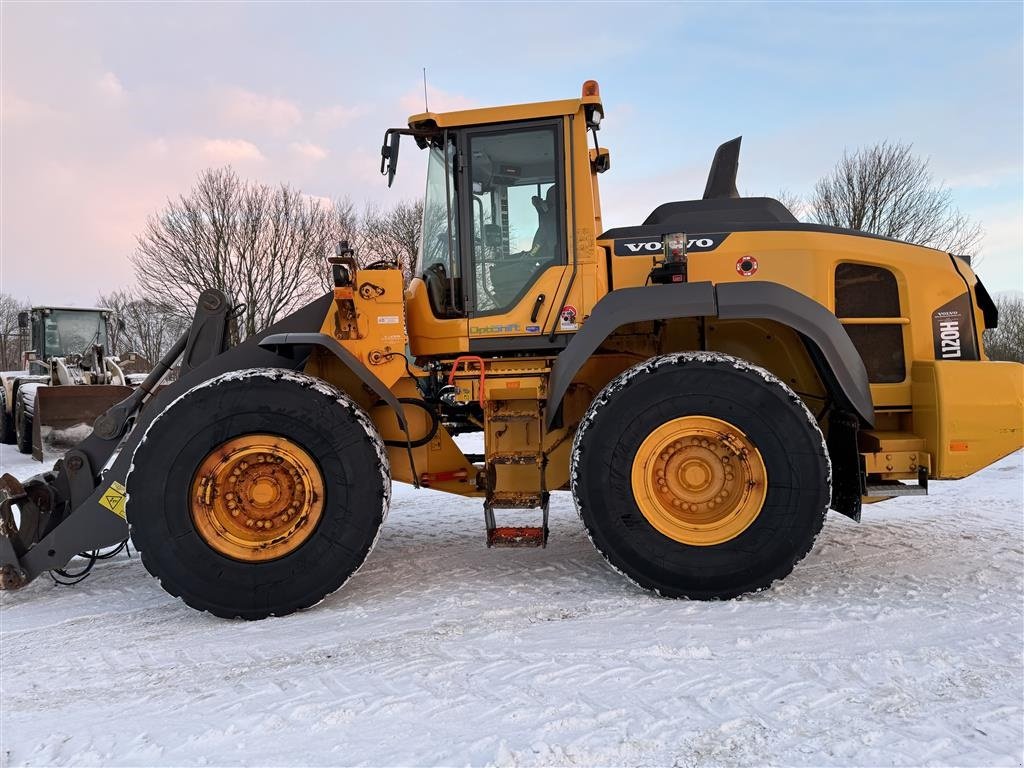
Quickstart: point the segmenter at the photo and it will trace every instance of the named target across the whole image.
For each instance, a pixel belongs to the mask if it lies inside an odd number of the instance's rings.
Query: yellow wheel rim
[[[733,539],[747,529],[759,515],[767,492],[766,469],[760,453],[743,431],[728,422],[706,416],[685,416],[662,424],[641,443],[632,465],[631,484],[637,505],[650,524],[661,533],[678,542],[698,546],[710,546]]]
[[[305,450],[288,439],[268,434],[252,434],[231,439],[218,446],[205,457],[194,476],[190,496],[190,513],[197,532],[210,547],[228,557],[245,562],[258,562],[276,559],[294,551],[309,538],[323,514],[324,482],[318,464]]]

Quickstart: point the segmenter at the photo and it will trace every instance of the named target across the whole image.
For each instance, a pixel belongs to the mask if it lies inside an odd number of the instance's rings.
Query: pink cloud
[[[65,118],[64,113],[44,103],[21,97],[13,88],[5,85],[2,89],[2,102],[0,102],[0,116],[4,123],[18,123],[22,124],[37,123],[47,123]]]
[[[243,139],[208,139],[202,141],[200,147],[202,153],[209,162],[216,164],[227,164],[243,161],[260,161],[265,159],[263,154],[257,146],[251,142]]]
[[[105,96],[112,99],[117,99],[121,97],[125,94],[125,90],[122,84],[116,75],[112,72],[108,71],[101,76],[97,82],[97,86],[100,92]]]
[[[230,124],[244,127],[253,126],[264,128],[277,135],[284,134],[301,123],[303,119],[302,111],[296,104],[286,99],[261,94],[241,89],[234,88],[219,96],[221,116]]]
[[[477,102],[460,94],[448,92],[428,84],[427,91],[427,102],[429,106],[429,111],[436,112],[442,112],[464,110],[480,106]],[[401,107],[410,115],[424,112],[424,94],[422,85],[409,91],[402,96],[400,102]]]
[[[326,149],[316,144],[309,142],[293,142],[289,144],[289,150],[303,159],[311,161],[319,161],[325,159],[329,153]]]
[[[369,112],[368,107],[361,105],[349,106],[337,105],[317,109],[313,118],[317,125],[323,128],[336,128],[349,123],[355,119],[363,116]]]

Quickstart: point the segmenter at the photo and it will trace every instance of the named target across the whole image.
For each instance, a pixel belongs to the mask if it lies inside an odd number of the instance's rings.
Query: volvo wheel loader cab
[[[859,520],[863,503],[927,492],[928,479],[964,477],[1022,446],[1022,365],[987,361],[980,334],[997,323],[994,306],[965,258],[860,232],[800,223],[775,199],[737,197],[738,138],[719,147],[701,200],[658,202],[644,221],[610,230],[603,227],[598,178],[611,167],[609,152],[596,141],[604,113],[597,84],[588,80],[579,99],[416,116],[385,134],[381,171],[393,180],[404,136],[428,155],[422,245],[409,285],[396,265],[379,261],[364,267],[344,242],[329,260],[334,291],[237,346],[228,345],[231,300],[212,289],[200,297],[192,327],[134,394],[98,419],[93,434],[50,472],[23,484],[5,476],[0,586],[16,588],[48,569],[63,569],[74,553],[115,544],[126,535],[125,516],[148,571],[191,606],[222,616],[256,618],[311,606],[345,582],[369,554],[388,510],[392,480],[480,499],[487,546],[545,546],[550,494],[569,490],[593,543],[613,567],[641,586],[672,597],[727,598],[762,589],[788,574],[811,547],[829,508]],[[465,454],[453,438],[466,431],[483,433],[484,454]],[[154,386],[180,355],[181,378],[157,393]]]
[[[24,370],[0,373],[3,386],[0,395],[0,439],[42,461],[44,443],[58,449],[66,448],[88,433],[94,420],[112,405],[129,394],[133,379],[122,369],[119,359],[111,354],[110,340],[113,334],[114,313],[109,309],[37,306],[19,315],[19,330],[28,343],[23,358]]]

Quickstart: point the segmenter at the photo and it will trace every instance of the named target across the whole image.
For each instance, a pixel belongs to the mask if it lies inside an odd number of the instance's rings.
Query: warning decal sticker
[[[124,485],[119,482],[114,481],[103,493],[99,500],[99,504],[112,512],[122,518],[126,517],[125,505],[126,495],[126,489]]]

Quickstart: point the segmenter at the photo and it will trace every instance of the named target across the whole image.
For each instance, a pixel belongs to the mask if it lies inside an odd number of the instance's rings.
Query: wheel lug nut
[[[255,526],[255,522],[251,519],[247,519],[245,525],[246,523],[246,526],[251,528]]]

